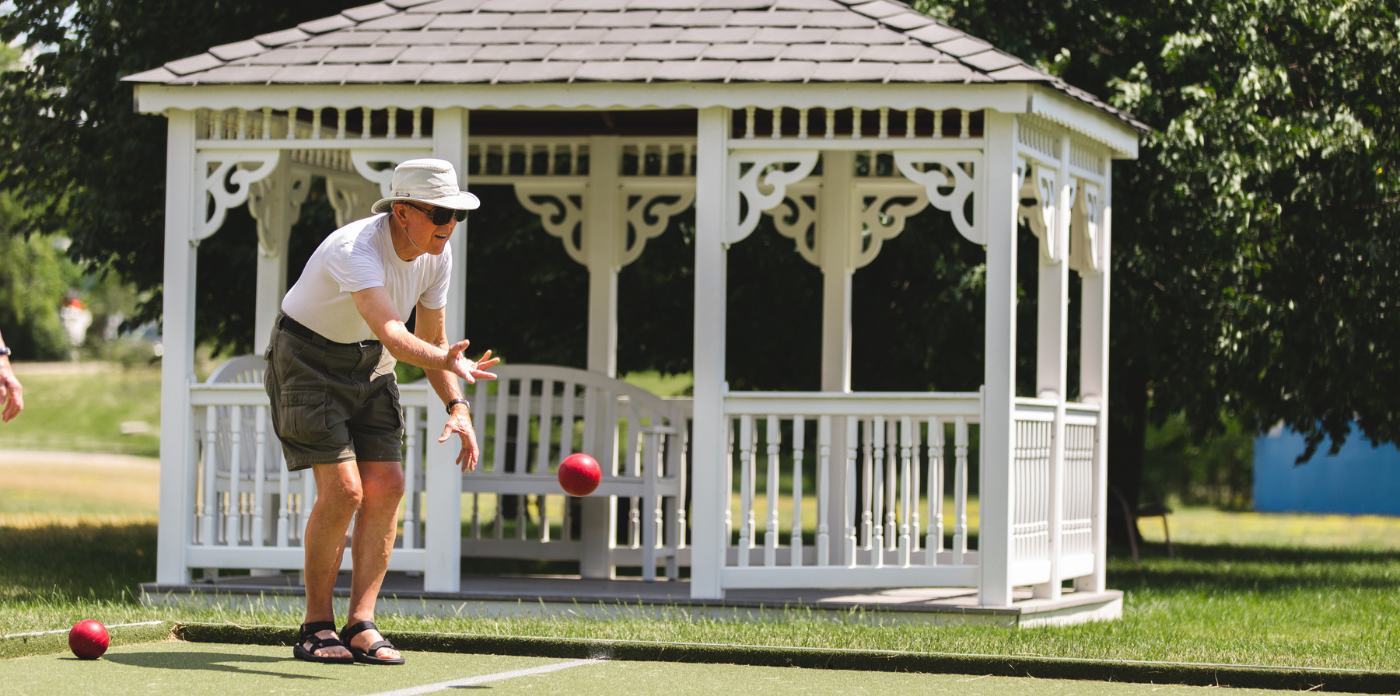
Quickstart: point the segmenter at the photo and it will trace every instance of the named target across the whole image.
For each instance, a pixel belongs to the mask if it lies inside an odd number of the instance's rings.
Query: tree
[[[1397,101],[1395,85],[1397,2],[1207,0],[1148,3],[1097,0],[1047,4],[1021,0],[951,0],[943,4],[947,20],[1114,102],[1157,129],[1144,139],[1140,161],[1115,167],[1111,389],[1110,480],[1136,496],[1147,424],[1182,411],[1192,426],[1206,432],[1236,418],[1256,433],[1280,421],[1308,435],[1307,459],[1329,437],[1333,453],[1344,443],[1352,419],[1372,443],[1395,442],[1400,396],[1394,388],[1397,333],[1385,316],[1400,297],[1397,269]]]
[[[75,260],[94,268],[107,265],[150,295],[130,323],[159,319],[161,306],[165,152],[165,119],[134,113],[132,88],[120,78],[225,44],[330,15],[361,3],[321,0],[292,3],[263,0],[212,0],[195,5],[174,0],[31,0],[0,16],[0,44],[11,44],[22,35],[25,47],[39,50],[30,69],[6,71],[0,81],[0,149],[8,154],[0,166],[0,191],[10,192],[28,213],[14,222],[14,233],[65,232],[73,241],[68,253]],[[246,214],[236,215],[199,250],[203,272],[198,285],[198,340],[229,346],[251,342],[253,250],[241,242],[252,236],[252,221]]]

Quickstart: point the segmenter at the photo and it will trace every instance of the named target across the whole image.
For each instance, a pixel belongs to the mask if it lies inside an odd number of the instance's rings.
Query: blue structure
[[[1328,457],[1326,441],[1308,463],[1295,466],[1294,461],[1305,449],[1304,437],[1295,431],[1278,428],[1256,440],[1254,455],[1254,510],[1262,512],[1308,512],[1323,513],[1400,515],[1400,452],[1394,444],[1373,448],[1354,427],[1341,452]]]

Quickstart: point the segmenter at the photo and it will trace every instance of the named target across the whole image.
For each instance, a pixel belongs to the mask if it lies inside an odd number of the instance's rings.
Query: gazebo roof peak
[[[1140,131],[1147,128],[1127,114],[989,44],[892,0],[387,0],[251,39],[226,45],[124,79],[130,82],[173,86],[279,84],[468,84],[615,82],[948,83],[1039,83],[1106,113]]]

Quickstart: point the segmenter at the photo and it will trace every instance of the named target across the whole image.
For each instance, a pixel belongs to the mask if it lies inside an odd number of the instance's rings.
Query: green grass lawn
[[[894,625],[874,615],[843,620],[819,619],[800,611],[777,614],[761,623],[733,623],[690,617],[667,622],[625,614],[614,620],[378,617],[384,628],[490,634],[851,648],[1400,670],[1400,632],[1393,617],[1400,616],[1400,519],[1288,515],[1257,515],[1188,508],[1172,517],[1178,559],[1168,560],[1162,545],[1149,543],[1140,564],[1118,551],[1109,564],[1109,585],[1126,593],[1123,619],[1107,623],[1014,631],[992,627],[938,627]],[[301,617],[277,612],[141,607],[135,600],[136,584],[154,578],[156,525],[154,514],[62,513],[50,506],[39,512],[16,512],[0,499],[0,634],[66,628],[84,617],[115,623],[158,619],[284,625],[297,625]],[[1245,529],[1245,544],[1230,544],[1220,530]],[[1347,533],[1353,524],[1367,531]]]
[[[0,429],[0,449],[37,449],[120,453],[147,456],[159,456],[160,372],[156,367],[139,367],[126,370],[116,363],[86,374],[33,373],[29,364],[17,363],[16,372],[23,386],[25,408],[17,418]],[[151,429],[145,434],[122,434],[122,423],[143,423]]]

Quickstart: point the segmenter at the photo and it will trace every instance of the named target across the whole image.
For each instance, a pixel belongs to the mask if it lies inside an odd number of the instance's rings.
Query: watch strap
[[[446,403],[446,410],[449,415],[451,415],[454,407],[458,404],[466,404],[470,410],[470,403],[468,400],[461,398],[455,398]]]
[[[10,356],[12,351],[8,348],[0,345],[0,357]]]

